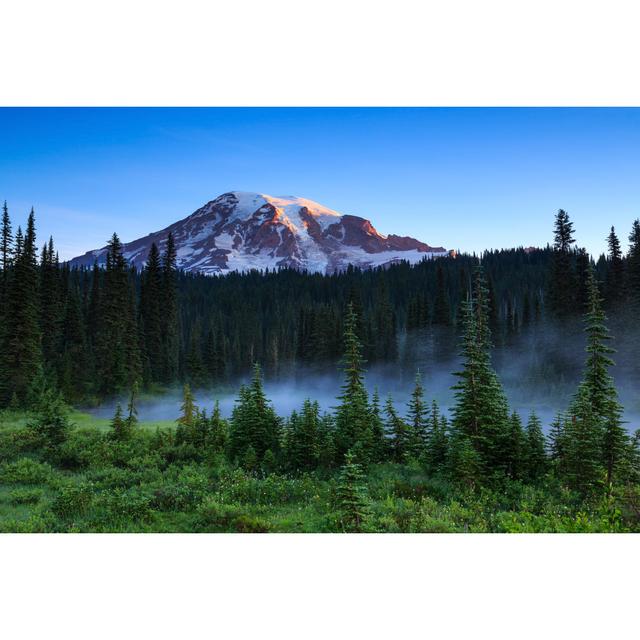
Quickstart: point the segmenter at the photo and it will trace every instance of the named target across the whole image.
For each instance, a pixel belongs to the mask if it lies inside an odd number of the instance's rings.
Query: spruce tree
[[[162,341],[163,307],[162,295],[163,291],[163,278],[159,252],[155,243],[152,243],[144,269],[141,275],[140,298],[140,312],[141,328],[143,339],[145,379],[149,382],[159,382],[162,378],[162,365],[163,345]]]
[[[172,233],[169,233],[162,258],[162,292],[161,296],[162,316],[162,381],[169,384],[176,379],[178,370],[178,351],[179,347],[178,328],[178,303],[176,253],[175,245]]]
[[[372,442],[372,462],[380,462],[386,459],[388,451],[388,444],[385,435],[384,423],[382,418],[380,400],[378,389],[376,386],[372,395],[370,410],[370,418]]]
[[[386,418],[385,430],[390,444],[391,455],[393,460],[398,463],[405,463],[411,452],[412,439],[409,427],[401,417],[396,412],[391,395],[389,395],[386,401],[384,410]]]
[[[12,228],[6,201],[5,200],[3,207],[2,220],[0,224],[0,269],[2,270],[3,286],[3,290],[7,283],[9,274],[9,269],[12,263],[13,243]]]
[[[640,307],[640,220],[636,219],[633,223],[632,229],[629,236],[629,248],[627,256],[627,268],[628,276],[627,280],[629,297],[636,310]]]
[[[53,453],[66,441],[71,425],[68,418],[68,409],[60,394],[45,376],[40,372],[37,378],[33,383],[32,394],[32,400],[33,416],[27,425],[40,437],[45,450]]]
[[[622,257],[622,252],[620,242],[616,234],[613,225],[607,239],[609,251],[608,256],[608,268],[606,282],[606,300],[609,306],[615,306],[622,300],[624,293],[624,263]]]
[[[576,289],[576,302],[577,310],[582,313],[587,311],[589,299],[589,286],[588,282],[592,267],[589,255],[585,248],[579,248],[576,253],[576,278],[577,282]]]
[[[372,439],[370,413],[368,402],[368,395],[363,381],[364,371],[363,367],[362,346],[357,334],[357,317],[352,303],[349,303],[344,323],[342,368],[344,373],[344,382],[342,386],[342,392],[338,399],[340,403],[336,410],[336,438],[337,454],[341,457],[357,445],[357,453],[359,462],[368,463],[370,459],[372,446]]]
[[[129,278],[129,270],[123,254],[123,248],[118,236],[114,233],[108,243],[103,287],[100,297],[100,312],[96,337],[96,359],[100,381],[99,389],[104,396],[122,392],[131,386],[141,376],[141,368],[139,346],[139,336],[137,328],[134,293]]]
[[[585,496],[594,492],[598,489],[603,478],[604,470],[602,464],[602,439],[600,425],[586,394],[576,398],[571,411],[571,417],[567,422],[564,428],[566,444],[562,461],[562,470],[563,476],[570,487]]]
[[[137,381],[134,381],[131,387],[129,395],[129,400],[127,406],[127,411],[126,426],[129,433],[131,433],[138,422],[136,401],[139,390],[139,386]]]
[[[466,437],[478,454],[479,460],[485,474],[489,476],[507,469],[510,457],[507,440],[510,427],[507,401],[497,376],[491,365],[490,358],[491,337],[488,322],[488,312],[487,291],[482,270],[480,266],[475,271],[473,297],[463,305],[463,338],[461,355],[463,359],[462,370],[456,374],[460,380],[454,387],[456,404],[453,409],[453,426],[455,431]],[[467,442],[461,439],[457,439],[462,452],[466,449]]]
[[[529,417],[526,428],[526,453],[524,458],[526,478],[531,482],[536,482],[543,478],[546,472],[547,464],[547,458],[545,452],[545,443],[540,420],[533,410]]]
[[[411,441],[410,445],[412,450],[413,455],[417,458],[423,457],[426,451],[428,440],[428,409],[424,397],[424,389],[420,372],[418,371],[415,378],[414,387],[408,405],[407,417],[406,421],[410,428]]]
[[[117,402],[115,413],[110,423],[111,437],[116,440],[121,441],[128,439],[129,433],[126,420],[124,419],[121,404]]]
[[[307,398],[303,404],[302,411],[291,422],[292,430],[289,447],[290,462],[295,471],[311,471],[317,468],[320,455],[318,437],[320,426],[319,404]]]
[[[356,457],[353,452],[349,451],[345,454],[344,463],[339,474],[337,493],[341,524],[345,532],[361,532],[366,521],[367,513],[367,499],[362,468],[356,461]]]
[[[257,464],[261,463],[265,452],[269,450],[276,455],[279,450],[280,440],[280,421],[264,392],[260,365],[256,363],[254,367],[252,379],[248,386],[242,386],[236,405],[233,410],[230,427],[229,446],[230,457],[241,461],[246,460],[246,452],[251,448]]]
[[[585,318],[586,347],[587,355],[583,377],[571,409],[573,418],[571,436],[567,441],[569,450],[567,454],[571,467],[569,471],[571,482],[583,490],[594,485],[597,479],[596,463],[591,464],[590,460],[582,460],[579,465],[577,459],[586,455],[583,451],[588,450],[590,456],[594,446],[599,448],[598,463],[606,470],[606,484],[613,482],[617,467],[624,457],[628,442],[627,435],[621,420],[622,410],[609,368],[615,364],[610,356],[615,351],[607,344],[610,339],[602,306],[602,300],[595,279],[591,273],[589,280],[589,308]],[[578,478],[579,471],[586,475],[582,478]],[[586,441],[581,443],[580,437]]]
[[[556,470],[560,472],[562,463],[565,458],[567,443],[567,439],[565,431],[567,420],[566,416],[559,412],[550,426],[549,432],[546,439],[547,443],[548,456],[551,463],[555,466]]]
[[[6,325],[4,333],[4,345],[2,350],[5,355],[5,365],[1,372],[3,376],[0,386],[3,395],[0,404],[7,405],[14,395],[21,407],[26,405],[31,387],[41,371],[42,362],[41,351],[41,336],[39,322],[39,280],[36,253],[35,214],[32,208],[28,219],[27,230],[23,239],[19,229],[17,247],[12,277],[7,295],[6,312]]]
[[[224,451],[228,440],[228,431],[229,429],[227,420],[222,418],[219,401],[216,401],[214,407],[210,420],[209,429],[208,443],[214,452],[219,453]]]
[[[427,460],[432,470],[440,472],[445,469],[449,453],[449,445],[447,431],[447,423],[446,416],[440,414],[440,412],[437,401],[433,399],[431,407],[429,418],[427,453]]]
[[[40,320],[42,356],[44,363],[48,368],[49,376],[59,365],[59,358],[61,343],[62,318],[63,308],[62,304],[60,275],[52,237],[49,242],[43,246],[39,270],[40,280],[39,288],[40,294]]]
[[[195,421],[198,409],[189,384],[185,384],[183,388],[183,396],[180,411],[180,415],[177,420],[178,424],[188,428],[194,426]]]
[[[549,281],[549,306],[553,313],[560,318],[572,314],[575,295],[575,278],[572,266],[572,252],[571,245],[575,243],[573,225],[567,212],[560,208],[555,219],[554,242],[550,276]]]
[[[514,480],[522,479],[525,474],[525,460],[526,442],[521,419],[515,410],[511,415],[509,422],[509,427],[506,440],[507,462],[507,473],[510,478]]]

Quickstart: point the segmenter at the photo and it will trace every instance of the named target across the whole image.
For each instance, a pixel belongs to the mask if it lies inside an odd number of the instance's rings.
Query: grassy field
[[[73,426],[65,442],[54,451],[42,447],[28,427],[29,416],[14,411],[0,414],[0,532],[341,532],[345,530],[338,493],[338,474],[336,470],[296,476],[277,473],[249,473],[230,464],[223,455],[175,443],[173,422],[140,423],[128,442],[115,441],[109,434],[109,422],[75,411],[70,416]],[[538,488],[512,482],[498,489],[466,491],[449,483],[446,479],[429,476],[418,463],[375,465],[368,469],[361,489],[365,504],[365,517],[360,530],[366,532],[612,532],[640,530],[635,493],[611,496],[587,504],[551,481]]]

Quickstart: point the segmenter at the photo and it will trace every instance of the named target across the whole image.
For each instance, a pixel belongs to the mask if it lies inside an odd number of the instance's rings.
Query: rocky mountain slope
[[[189,216],[162,230],[125,244],[125,257],[137,267],[142,267],[153,241],[162,252],[169,232],[173,234],[177,250],[178,267],[187,271],[217,274],[232,271],[286,267],[309,271],[329,273],[344,269],[350,264],[364,268],[386,265],[402,260],[416,262],[428,257],[448,255],[448,251],[442,247],[432,247],[411,237],[381,234],[364,218],[341,214],[312,201],[292,196],[275,197],[263,194],[236,191],[224,194],[209,202]],[[70,261],[72,266],[104,264],[106,248],[91,251]]]

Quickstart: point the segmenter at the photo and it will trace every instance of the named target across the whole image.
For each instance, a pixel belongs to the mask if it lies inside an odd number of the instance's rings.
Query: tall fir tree
[[[366,521],[367,513],[367,501],[366,490],[362,468],[353,452],[349,451],[345,454],[344,464],[341,469],[338,481],[337,495],[342,525],[345,532],[361,532]]]
[[[541,422],[536,413],[531,411],[526,427],[526,451],[524,459],[526,479],[530,482],[537,482],[545,476],[547,469],[547,457],[545,451],[545,442]]]
[[[1,404],[6,406],[14,397],[21,406],[28,405],[30,389],[40,373],[42,368],[41,337],[39,322],[39,281],[36,250],[35,216],[33,208],[29,215],[26,232],[23,239],[19,228],[17,247],[12,277],[7,295],[3,352],[5,364],[1,372],[3,376],[0,387],[2,393]]]
[[[129,278],[129,270],[123,254],[123,248],[118,236],[114,233],[108,243],[103,286],[100,297],[100,310],[96,340],[96,360],[99,364],[98,370],[100,381],[99,390],[104,396],[124,392],[140,377],[141,369],[139,347],[139,336],[137,328],[134,293]]]
[[[629,248],[627,256],[627,288],[629,297],[636,311],[640,308],[640,220],[636,219],[633,223],[629,238]]]
[[[589,279],[589,308],[585,318],[585,331],[587,338],[587,356],[582,380],[572,407],[572,414],[580,420],[580,430],[578,435],[599,442],[601,447],[600,461],[606,471],[606,480],[608,484],[613,482],[617,466],[623,460],[628,443],[628,437],[622,423],[622,410],[614,383],[608,369],[615,364],[610,356],[614,351],[608,344],[610,338],[606,323],[606,317],[602,308],[602,298],[592,272]],[[587,433],[588,428],[592,429],[593,433]]]
[[[165,250],[162,256],[162,292],[161,296],[162,316],[162,381],[169,384],[176,379],[178,371],[178,352],[179,348],[177,266],[177,255],[173,235],[169,233],[166,241]]]
[[[413,390],[408,404],[406,421],[410,428],[411,444],[412,453],[417,458],[422,458],[426,453],[428,442],[428,424],[429,414],[428,407],[424,398],[424,389],[420,372],[418,371],[415,378]]]
[[[574,311],[575,289],[575,276],[572,264],[572,245],[575,241],[573,225],[567,212],[560,209],[555,217],[554,240],[553,251],[549,281],[549,305],[552,312],[558,317],[566,317]]]
[[[342,392],[338,399],[340,403],[336,410],[336,440],[337,454],[341,457],[345,455],[347,451],[352,450],[360,463],[368,463],[371,455],[372,441],[370,413],[368,402],[368,396],[364,383],[364,361],[362,355],[362,346],[357,334],[357,317],[352,303],[349,303],[344,323],[342,368],[344,375],[344,382],[342,386]]]
[[[608,306],[612,307],[616,306],[620,303],[624,296],[625,278],[625,267],[622,256],[622,252],[620,242],[615,232],[615,228],[612,225],[610,233],[607,238],[609,252],[607,258],[608,266],[605,290],[605,298]]]
[[[140,317],[143,348],[145,381],[150,382],[158,382],[162,380],[162,358],[163,352],[162,335],[163,313],[162,301],[163,285],[163,277],[159,251],[155,243],[152,243],[141,278],[140,295]]]
[[[456,374],[460,381],[453,387],[455,392],[455,405],[453,409],[453,429],[465,437],[478,453],[478,459],[486,476],[506,471],[509,464],[509,455],[507,440],[510,429],[508,407],[505,394],[490,361],[491,338],[488,322],[487,290],[482,268],[477,267],[474,277],[473,297],[464,304],[463,313],[462,370]],[[462,453],[466,451],[467,443],[459,437],[457,443]]]

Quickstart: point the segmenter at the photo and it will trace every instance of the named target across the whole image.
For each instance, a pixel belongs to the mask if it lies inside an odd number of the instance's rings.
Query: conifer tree
[[[129,433],[126,421],[123,416],[122,408],[120,403],[117,403],[115,414],[110,423],[111,435],[113,439],[120,441],[127,440]]]
[[[566,441],[565,426],[567,422],[566,416],[559,412],[550,426],[549,432],[547,436],[547,448],[550,461],[554,464],[557,469],[560,467],[565,457],[566,447]]]
[[[178,424],[187,427],[193,427],[194,425],[198,409],[195,402],[195,399],[191,391],[189,384],[185,384],[183,388],[183,397],[180,410],[181,412],[177,420]]]
[[[624,266],[620,242],[615,232],[615,228],[612,225],[610,233],[607,239],[609,251],[608,258],[608,267],[606,283],[606,299],[609,306],[615,306],[622,300],[624,293]]]
[[[589,307],[585,319],[586,346],[587,356],[582,380],[571,409],[572,419],[570,436],[567,440],[567,456],[569,463],[569,480],[582,490],[593,487],[597,480],[597,464],[602,465],[606,473],[606,484],[613,482],[617,467],[624,457],[628,443],[628,439],[621,420],[622,410],[609,369],[614,363],[610,356],[614,351],[607,343],[610,339],[606,324],[606,319],[602,306],[602,301],[595,278],[590,273],[589,284]],[[590,458],[581,460],[586,455],[591,456],[595,447],[599,454],[593,463]],[[578,477],[582,472],[585,477]]]
[[[537,482],[545,475],[547,466],[547,458],[545,452],[545,443],[540,420],[533,410],[529,417],[526,428],[526,454],[524,459],[526,476],[530,482]]]
[[[576,253],[576,278],[577,282],[576,291],[576,302],[577,310],[582,313],[587,311],[589,299],[589,286],[588,282],[592,267],[589,255],[585,248],[579,248]]]
[[[490,355],[491,340],[487,314],[487,291],[482,270],[479,266],[475,271],[473,298],[463,305],[463,337],[462,350],[463,364],[462,371],[458,372],[459,382],[454,386],[456,403],[453,409],[453,425],[455,430],[466,437],[478,453],[480,463],[487,475],[506,470],[510,461],[507,440],[509,429],[509,416],[506,398],[496,374],[491,366]],[[458,444],[463,452],[466,448],[467,442],[458,438]]]
[[[617,392],[608,370],[614,363],[610,356],[615,351],[605,344],[610,338],[605,324],[606,320],[602,307],[600,295],[593,276],[590,281],[590,308],[586,317],[587,349],[588,353],[582,387],[580,393],[584,394],[592,409],[597,420],[602,426],[602,437],[603,461],[607,474],[607,485],[613,481],[616,467],[622,460],[628,443],[628,437],[622,423],[622,408],[619,402]]]
[[[367,515],[367,501],[362,468],[356,461],[356,457],[353,452],[349,451],[345,454],[344,463],[340,472],[337,493],[341,524],[345,532],[361,532],[365,523]]]
[[[424,399],[424,389],[420,372],[418,371],[415,378],[414,387],[408,404],[407,423],[410,428],[411,441],[410,445],[413,455],[417,458],[424,456],[427,447],[428,437],[428,409]]]
[[[514,480],[520,479],[524,476],[525,454],[525,437],[521,419],[515,410],[511,415],[508,432],[506,440],[507,458],[507,473],[510,478]]]
[[[12,228],[6,201],[5,200],[3,207],[2,220],[0,224],[0,269],[2,270],[3,286],[3,291],[6,286],[8,280],[9,270],[12,262],[13,244]]]
[[[437,401],[433,399],[429,419],[427,449],[427,460],[431,468],[436,471],[441,471],[445,469],[448,457],[449,451],[446,416],[440,414],[440,412]]]
[[[567,212],[560,208],[555,219],[554,243],[549,284],[549,305],[553,313],[560,318],[572,313],[575,296],[574,285],[575,278],[571,262],[572,251],[571,246],[575,241],[573,235],[573,225]]]
[[[132,287],[129,281],[129,270],[123,254],[123,248],[118,236],[114,233],[108,243],[103,288],[100,297],[100,312],[98,330],[96,337],[96,360],[99,364],[100,382],[100,390],[104,395],[108,395],[121,392],[130,387],[141,376],[141,368],[139,348],[139,336],[137,328],[134,296]]]
[[[60,394],[40,371],[37,378],[33,383],[32,394],[32,406],[35,414],[27,425],[39,435],[46,450],[54,452],[64,443],[68,436],[70,425],[68,417],[68,409]]]
[[[137,381],[134,381],[131,387],[127,407],[126,427],[129,433],[131,433],[138,422],[136,401],[139,390],[139,385]]]
[[[385,403],[386,429],[387,436],[390,442],[391,455],[393,460],[399,464],[406,461],[411,452],[411,446],[412,440],[409,427],[396,412],[391,395],[389,395]]]
[[[305,398],[301,413],[293,418],[291,422],[292,432],[290,436],[289,452],[291,466],[298,471],[312,471],[317,467],[320,453],[319,449],[318,434],[320,426],[319,404]]]
[[[222,418],[219,401],[216,400],[213,411],[210,418],[208,443],[214,451],[218,453],[224,451],[228,440],[228,433],[229,427],[226,419]]]
[[[342,392],[338,399],[340,403],[336,411],[336,439],[337,453],[340,457],[359,444],[358,453],[360,462],[368,463],[371,452],[372,440],[370,414],[368,402],[368,396],[363,379],[364,370],[361,343],[356,333],[357,325],[357,317],[352,303],[349,303],[344,323],[342,368],[344,373],[344,382],[342,386]]]
[[[629,236],[629,240],[630,244],[627,256],[628,285],[628,291],[631,302],[636,308],[640,307],[640,220],[636,219],[633,223],[632,229]]]
[[[562,469],[563,475],[570,487],[584,495],[592,493],[600,486],[603,476],[601,441],[601,434],[597,417],[593,411],[593,407],[585,395],[578,396],[573,405],[570,418],[564,427],[565,443],[566,443],[562,462]]]
[[[178,351],[179,347],[178,334],[178,297],[176,279],[177,275],[176,258],[176,251],[172,233],[169,233],[162,259],[162,293],[161,297],[162,307],[162,380],[166,383],[171,383],[176,379],[178,368]]]
[[[140,297],[140,310],[141,330],[143,339],[145,376],[148,382],[156,382],[162,380],[162,364],[163,346],[162,335],[163,313],[162,305],[163,283],[162,270],[159,252],[155,243],[152,243],[141,278]]]
[[[13,274],[7,296],[6,326],[4,333],[4,345],[2,351],[5,355],[5,365],[0,372],[3,376],[0,386],[3,395],[0,404],[7,404],[14,395],[20,405],[25,406],[31,387],[41,371],[42,360],[41,355],[41,338],[38,313],[39,309],[39,282],[36,255],[35,215],[32,209],[29,215],[26,233],[23,240],[20,228],[18,232],[17,250],[13,270]]]
[[[253,376],[249,385],[241,387],[239,397],[233,410],[230,427],[229,450],[231,459],[245,460],[247,451],[250,446],[257,464],[261,463],[263,457],[266,451],[270,449],[274,455],[278,452],[280,441],[280,422],[264,392],[260,365],[256,363],[254,367]]]
[[[8,296],[13,249],[13,241],[11,225],[6,200],[3,207],[2,221],[0,225],[0,267],[1,271],[0,290],[0,352],[2,356],[0,360],[0,408],[4,405],[6,395],[10,393],[9,385],[10,373],[7,360],[7,335],[9,319],[8,314]]]
[[[43,246],[39,271],[40,281],[39,289],[40,293],[40,320],[42,357],[45,364],[49,369],[49,376],[59,363],[59,357],[61,338],[62,307],[60,275],[52,237],[49,242]]]
[[[386,459],[387,455],[387,442],[385,436],[385,432],[384,423],[382,419],[379,392],[376,386],[372,395],[370,411],[370,418],[372,441],[372,462],[380,462]]]

